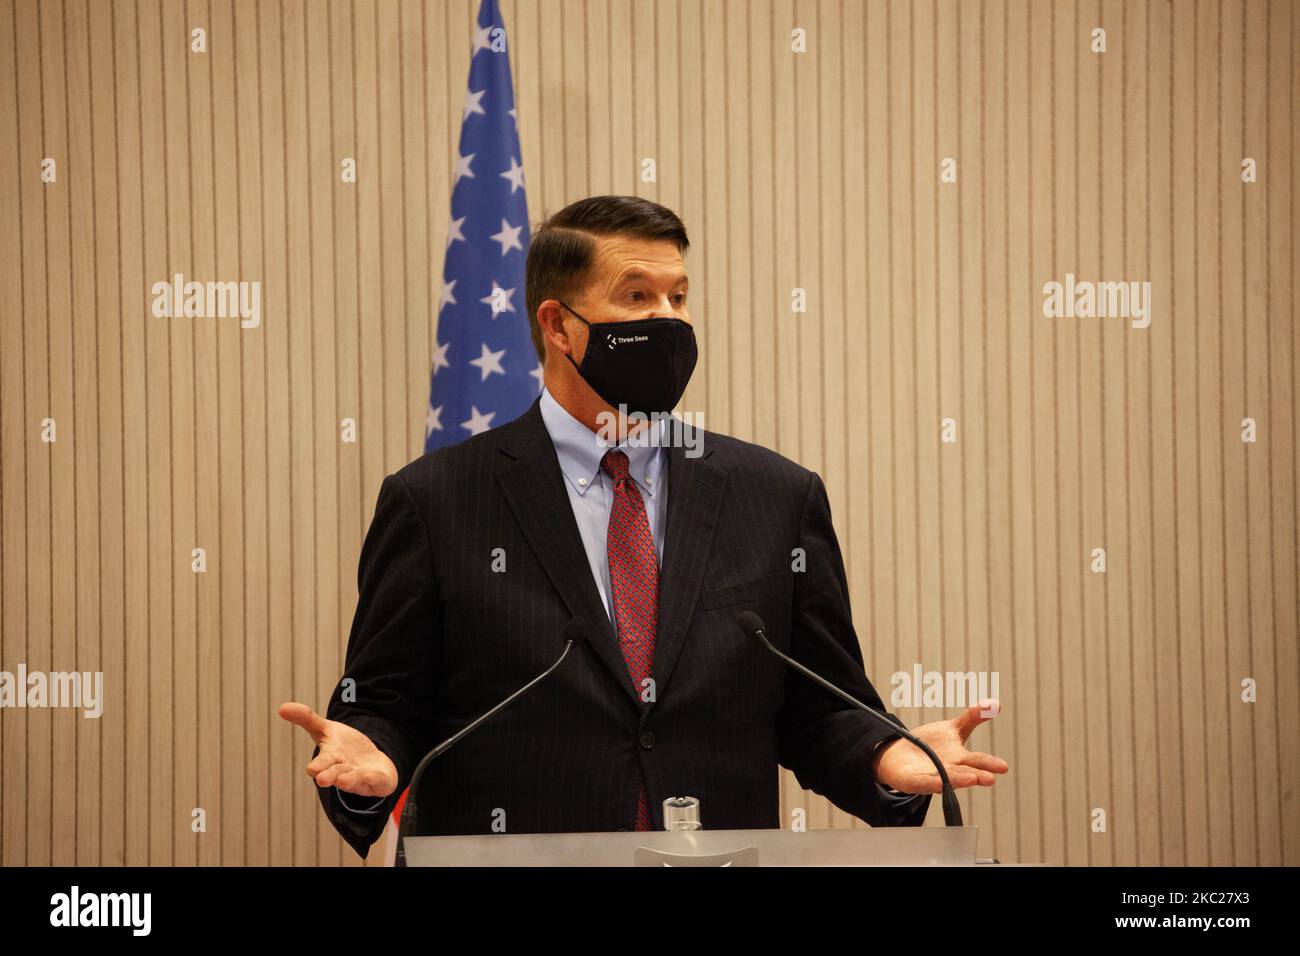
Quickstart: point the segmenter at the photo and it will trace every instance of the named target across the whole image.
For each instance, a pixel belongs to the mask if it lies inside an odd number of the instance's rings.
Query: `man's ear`
[[[563,308],[557,300],[549,299],[544,301],[538,306],[537,319],[544,340],[550,349],[573,356],[576,344],[565,327],[564,319],[565,313]]]
[[[562,318],[559,314],[563,309],[554,299],[548,299],[539,304],[536,317],[543,339],[555,345],[555,335],[564,336]]]

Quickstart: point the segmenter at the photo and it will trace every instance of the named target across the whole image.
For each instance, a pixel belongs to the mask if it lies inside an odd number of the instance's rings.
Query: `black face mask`
[[[574,362],[571,355],[567,356],[580,375],[603,400],[616,409],[621,405],[629,412],[639,412],[648,417],[671,411],[680,399],[695,367],[698,355],[694,331],[689,323],[675,317],[655,317],[637,320],[591,323],[561,301],[562,305],[590,329],[582,364]]]

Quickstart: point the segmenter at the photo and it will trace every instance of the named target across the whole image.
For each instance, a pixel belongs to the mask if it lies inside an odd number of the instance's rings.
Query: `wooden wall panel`
[[[983,828],[981,852],[1007,859],[1077,864],[1300,863],[1296,335],[1297,11],[1286,0],[915,0],[505,0],[532,223],[587,194],[635,192],[670,205],[687,221],[703,358],[683,403],[713,428],[770,446],[823,474],[832,503],[867,668],[885,696],[895,671],[996,671],[1005,712],[972,741],[1013,765],[994,789],[963,794],[968,820]],[[338,674],[354,606],[357,558],[381,478],[419,453],[475,0],[5,0],[0,11],[0,475],[0,669],[104,671],[104,716],[87,720],[65,710],[0,709],[0,864],[358,864],[324,820],[302,768],[310,748],[273,714],[285,698],[324,703]],[[177,273],[201,281],[260,280],[263,321],[154,318],[152,285]],[[1043,283],[1078,279],[1152,282],[1152,322],[1043,318]],[[810,826],[862,826],[781,773],[782,814],[805,809]],[[893,707],[912,725],[953,713],[953,707]],[[358,422],[358,444],[339,442],[343,418]],[[343,158],[357,160],[358,182],[339,181]],[[193,28],[207,30],[207,52],[190,52]],[[207,572],[191,572],[192,549],[205,549]],[[1106,573],[1092,572],[1093,548],[1106,549]]]

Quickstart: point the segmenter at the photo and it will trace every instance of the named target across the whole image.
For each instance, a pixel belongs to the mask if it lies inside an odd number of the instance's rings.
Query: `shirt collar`
[[[544,388],[540,400],[540,411],[546,428],[554,444],[562,473],[580,496],[584,496],[599,474],[601,461],[609,447],[598,434],[579,421]],[[626,441],[620,446],[629,459],[629,472],[643,493],[653,497],[657,492],[665,458],[662,442],[645,442],[634,440],[631,444]],[[659,430],[662,438],[663,421],[649,427]]]

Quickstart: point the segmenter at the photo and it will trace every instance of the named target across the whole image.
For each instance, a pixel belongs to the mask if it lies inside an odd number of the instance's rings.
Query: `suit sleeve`
[[[778,761],[794,773],[801,786],[826,797],[837,806],[874,826],[922,826],[931,795],[894,795],[874,779],[870,762],[876,746],[899,736],[868,715],[847,704],[793,669],[787,674],[785,701],[778,717]],[[884,713],[884,705],[865,673],[861,649],[852,623],[846,575],[831,519],[829,501],[821,478],[811,472],[801,516],[798,546],[806,557],[805,571],[795,573],[790,655],[868,706]],[[894,722],[905,727],[893,714],[886,714]]]
[[[325,813],[340,834],[363,858],[382,833],[391,812],[420,758],[429,748],[428,736],[439,639],[439,620],[429,536],[411,493],[400,475],[390,475],[382,483],[374,515],[362,547],[358,575],[358,601],[347,648],[344,673],[331,698],[326,716],[360,730],[393,761],[399,774],[396,792],[380,801],[352,795],[342,799],[334,786],[317,790]]]

